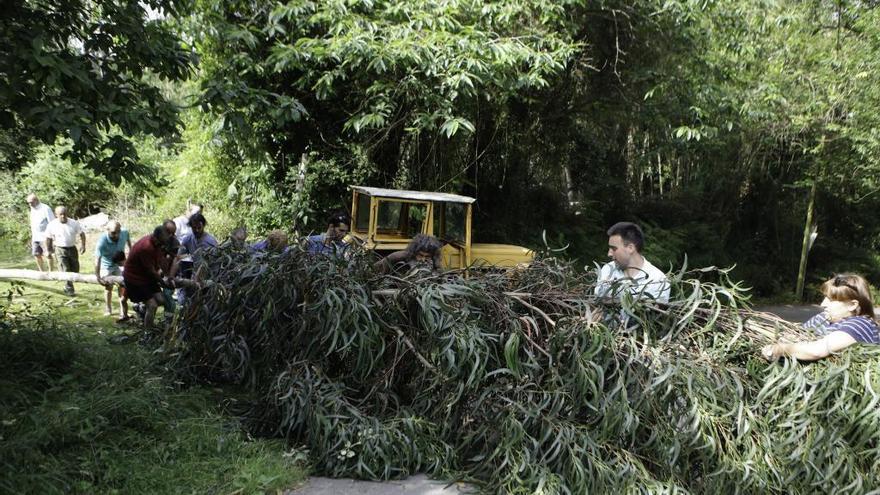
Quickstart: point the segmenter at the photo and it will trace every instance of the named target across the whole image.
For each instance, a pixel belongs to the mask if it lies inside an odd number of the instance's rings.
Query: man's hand
[[[80,254],[84,254],[86,250],[86,248],[85,244],[82,244],[79,251]]]

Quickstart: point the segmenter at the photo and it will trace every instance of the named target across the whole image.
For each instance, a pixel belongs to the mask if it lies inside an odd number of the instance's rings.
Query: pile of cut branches
[[[746,308],[746,293],[721,270],[682,272],[673,277],[673,300],[665,306],[626,297],[616,302],[593,297],[594,275],[551,258],[523,270],[466,277],[458,273],[436,275],[417,272],[398,278],[376,276],[367,257],[343,261],[298,252],[254,257],[232,251],[220,251],[205,262],[204,274],[214,282],[198,293],[168,347],[174,349],[178,370],[199,380],[228,380],[245,386],[261,399],[251,410],[251,418],[265,430],[308,447],[317,473],[373,479],[401,477],[417,471],[468,480],[497,493],[605,493],[614,491],[723,493],[866,492],[880,485],[880,367],[880,349],[860,347],[811,366],[791,361],[769,364],[759,357],[760,346],[774,340],[806,337],[796,327]]]

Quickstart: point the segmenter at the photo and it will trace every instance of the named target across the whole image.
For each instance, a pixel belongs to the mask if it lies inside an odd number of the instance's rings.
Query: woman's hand
[[[778,344],[770,344],[763,347],[761,353],[762,357],[768,361],[773,361],[779,358],[781,353]]]

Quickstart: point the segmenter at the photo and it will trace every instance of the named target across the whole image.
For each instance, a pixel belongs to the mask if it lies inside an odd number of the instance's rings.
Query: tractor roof
[[[460,195],[445,193],[417,191],[379,188],[351,185],[351,189],[370,196],[410,200],[464,203],[469,204],[475,202],[475,198]]]

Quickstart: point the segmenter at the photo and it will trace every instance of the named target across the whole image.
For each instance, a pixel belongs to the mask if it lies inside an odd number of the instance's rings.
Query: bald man
[[[56,218],[47,224],[46,233],[46,242],[50,260],[54,255],[57,248],[62,272],[79,273],[79,254],[85,253],[86,241],[84,232],[79,224],[75,220],[68,218],[66,206],[59,206],[54,209]],[[75,295],[73,283],[68,281],[65,286],[65,293],[71,296]],[[77,252],[76,243],[77,235],[79,237],[81,246]]]

